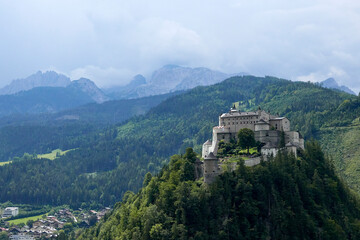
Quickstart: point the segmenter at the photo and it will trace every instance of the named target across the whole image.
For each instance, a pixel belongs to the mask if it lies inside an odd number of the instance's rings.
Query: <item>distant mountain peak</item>
[[[345,86],[344,85],[340,86],[334,78],[329,78],[321,82],[320,83],[321,86],[326,88],[335,89],[351,94],[356,95],[356,93],[352,91],[352,90]]]
[[[168,64],[166,65],[165,65],[161,68],[171,69],[175,68],[179,68],[181,66],[173,64]]]
[[[130,83],[127,85],[141,86],[139,85],[146,84],[146,80],[144,76],[140,74],[139,74],[135,76],[134,76]]]
[[[190,68],[192,67],[185,67],[173,64],[168,64],[154,71],[149,79],[146,80],[142,75],[135,76],[131,82],[124,86],[113,87],[106,90],[110,95],[116,99],[137,98],[147,96],[169,93],[170,92],[181,91],[193,88],[199,86],[205,86],[214,84],[220,82],[225,79],[240,74],[227,74],[219,71],[215,71],[208,68],[202,67]]]
[[[67,87],[76,88],[80,90],[90,96],[94,101],[98,103],[102,103],[109,100],[109,98],[98,88],[94,82],[86,78],[80,78],[80,79],[72,81],[70,85]]]
[[[68,86],[71,82],[70,78],[62,74],[57,73],[54,71],[48,71],[44,72],[40,71],[38,71],[34,74],[33,74],[26,78],[13,80],[10,84],[0,89],[0,95],[8,95],[16,93],[23,91],[26,91],[36,87],[64,87]]]

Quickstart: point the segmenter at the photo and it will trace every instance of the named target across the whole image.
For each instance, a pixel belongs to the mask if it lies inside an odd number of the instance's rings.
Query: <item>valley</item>
[[[141,188],[145,174],[149,172],[155,176],[169,162],[168,158],[174,154],[182,154],[189,146],[200,154],[202,143],[211,138],[211,128],[217,124],[219,114],[235,104],[242,111],[255,110],[260,106],[270,112],[285,116],[291,121],[293,129],[300,131],[307,141],[313,138],[318,140],[335,165],[335,169],[352,188],[356,193],[359,180],[357,168],[358,133],[359,129],[358,121],[360,106],[358,97],[338,91],[323,88],[315,84],[289,81],[272,77],[241,76],[229,78],[223,82],[210,86],[200,86],[188,91],[136,99],[112,101],[99,104],[90,104],[52,114],[33,115],[32,119],[25,115],[14,116],[14,121],[9,120],[11,116],[0,119],[3,146],[8,145],[2,152],[5,162],[11,162],[0,167],[0,183],[9,183],[0,185],[0,198],[1,202],[10,201],[14,204],[25,204],[59,206],[66,204],[72,209],[99,209],[112,206],[123,198],[128,190],[136,192]],[[63,154],[55,149],[72,150]],[[116,111],[123,117],[115,120]],[[25,145],[19,146],[20,137]],[[65,116],[80,116],[75,119]]]

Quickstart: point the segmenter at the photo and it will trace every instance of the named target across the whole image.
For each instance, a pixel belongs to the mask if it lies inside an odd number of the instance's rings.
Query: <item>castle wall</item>
[[[285,132],[285,139],[286,143],[291,142],[297,145],[301,143],[300,142],[299,133],[294,131],[288,131],[290,132]]]
[[[209,155],[210,151],[210,149],[212,145],[207,144],[203,144],[202,151],[202,157],[204,158]]]
[[[240,129],[247,128],[253,130],[255,135],[255,140],[264,143],[269,143],[271,147],[278,147],[281,140],[281,131],[285,132],[285,144],[290,142],[300,148],[304,148],[304,141],[299,133],[294,131],[290,131],[290,122],[287,118],[271,115],[263,110],[259,110],[254,112],[241,112],[231,108],[230,112],[219,115],[219,126],[213,128],[212,142],[203,145],[202,156],[204,158],[212,152],[216,155],[218,150],[218,143],[222,140],[229,143],[232,138],[237,139],[237,134]],[[269,124],[259,121],[262,119]]]
[[[255,140],[263,143],[267,143],[269,142],[276,146],[278,146],[280,142],[281,138],[281,133],[280,131],[272,130],[266,131],[268,130],[261,130],[263,131],[258,131],[254,132],[255,138]]]
[[[299,143],[299,147],[303,149],[304,150],[305,148],[304,144],[304,140],[305,139],[301,138],[299,140],[300,145]]]
[[[222,118],[221,120],[221,124],[223,124],[219,126],[224,126],[229,128],[231,132],[237,132],[241,129],[244,128],[248,128],[254,131],[255,130],[254,127],[255,123],[258,121],[256,116],[239,116],[237,117],[233,116],[235,117],[230,117]]]
[[[267,113],[263,110],[258,113],[260,113],[259,120],[262,119],[265,121],[269,121],[270,119],[270,114]]]
[[[295,156],[296,158],[297,156],[297,150],[296,146],[288,146],[290,147],[286,147],[287,152],[289,153],[293,153]]]
[[[273,119],[270,119],[269,124],[270,122],[270,124],[275,130],[284,131],[290,131],[290,121],[286,118],[277,118]]]
[[[270,157],[271,156],[275,157],[278,151],[278,149],[276,148],[262,148],[261,150],[261,154],[266,157]]]
[[[218,161],[219,163],[218,159],[205,159],[204,162],[204,182],[208,184],[212,183],[215,179],[221,172],[220,165],[219,167]]]
[[[270,125],[266,124],[255,124],[255,131],[257,131],[270,130]]]
[[[251,167],[256,165],[260,164],[261,160],[261,158],[259,157],[254,157],[256,158],[252,158],[244,161],[244,165],[247,166]]]

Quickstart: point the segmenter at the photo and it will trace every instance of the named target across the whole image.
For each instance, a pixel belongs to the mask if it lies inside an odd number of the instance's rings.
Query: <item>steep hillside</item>
[[[183,157],[176,155],[172,157],[169,165],[164,167],[160,173],[153,178],[150,174],[146,175],[142,188],[138,194],[128,193],[123,197],[123,202],[117,204],[111,215],[105,218],[105,221],[85,232],[79,239],[262,239],[360,239],[360,205],[356,198],[336,175],[328,159],[324,157],[318,144],[310,142],[299,158],[281,154],[271,161],[252,167],[245,167],[240,158],[238,168],[233,172],[226,172],[219,176],[213,184],[208,186],[199,181],[195,181],[194,172],[194,157],[189,150]]]
[[[76,207],[82,204],[99,203],[105,205],[114,204],[128,190],[137,191],[141,185],[143,177],[147,171],[155,173],[167,162],[168,157],[174,154],[184,152],[187,147],[193,147],[199,152],[203,142],[210,138],[212,127],[217,124],[219,114],[227,110],[235,103],[243,110],[255,109],[260,105],[265,109],[287,116],[291,121],[293,129],[301,131],[306,138],[316,135],[323,125],[346,124],[354,117],[350,114],[336,115],[331,114],[344,102],[356,99],[356,97],[345,93],[322,88],[314,84],[299,82],[293,82],[271,77],[264,78],[249,76],[231,78],[221,83],[207,87],[198,87],[186,93],[172,97],[163,102],[143,116],[134,118],[114,129],[109,129],[105,132],[87,140],[78,150],[72,151],[60,158],[53,161],[23,161],[0,168],[0,182],[8,182],[12,184],[0,185],[0,201],[10,200],[15,202],[61,204],[66,203]],[[38,168],[42,171],[38,178],[33,178],[31,172],[36,172]],[[4,172],[15,172],[19,173],[4,178]],[[25,187],[24,182],[30,182],[33,184]],[[43,190],[36,190],[39,185],[43,186]],[[23,168],[27,168],[26,175]],[[22,174],[20,179],[17,174]]]
[[[332,113],[333,119],[330,123],[324,124],[316,134],[315,137],[319,139],[324,149],[334,161],[336,168],[352,188],[360,193],[360,120],[360,98],[345,101]]]

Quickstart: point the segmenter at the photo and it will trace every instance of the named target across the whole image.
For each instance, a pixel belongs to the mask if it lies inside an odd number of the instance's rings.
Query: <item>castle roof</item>
[[[217,157],[212,153],[214,152],[210,152],[208,156],[207,157],[206,156],[204,160],[217,160]]]
[[[211,140],[207,140],[204,144],[205,145],[212,145],[212,141]]]
[[[242,112],[236,111],[232,111],[228,113],[223,113],[221,116],[221,118],[226,117],[230,117],[245,116],[257,116],[260,114],[257,112]]]
[[[261,148],[268,149],[277,148],[277,147],[274,143],[268,142]]]
[[[262,119],[261,119],[256,123],[254,124],[258,125],[270,125],[270,124]]]
[[[289,147],[293,147],[294,145],[296,148],[296,145],[295,145],[291,142],[289,142],[284,146]]]
[[[275,120],[282,120],[286,118],[287,117],[277,117],[275,118],[271,118],[270,121]]]
[[[198,164],[203,164],[203,162],[198,158],[197,157],[195,163]]]

